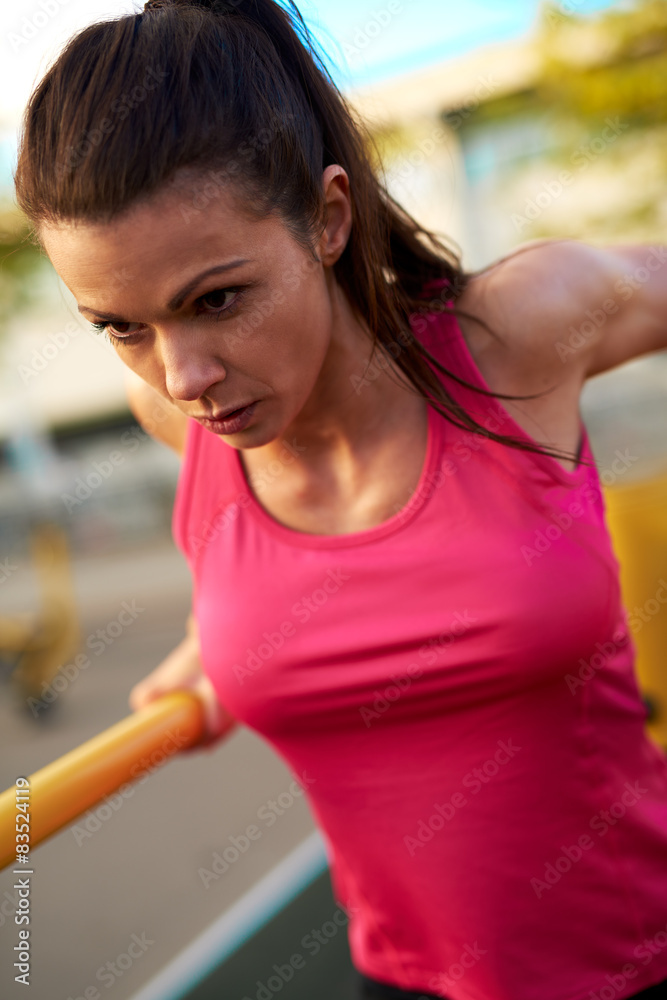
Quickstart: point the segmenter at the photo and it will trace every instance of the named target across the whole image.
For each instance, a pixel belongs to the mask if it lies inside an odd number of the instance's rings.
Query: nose
[[[226,370],[221,360],[213,353],[210,343],[206,344],[205,339],[188,330],[181,329],[162,336],[160,343],[166,390],[171,398],[184,401],[194,401],[204,395],[211,386],[224,380],[226,376]]]

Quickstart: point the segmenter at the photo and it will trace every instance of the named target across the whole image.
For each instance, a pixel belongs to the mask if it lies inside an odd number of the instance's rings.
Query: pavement
[[[118,1000],[128,998],[315,829],[305,799],[289,794],[292,775],[268,745],[245,726],[211,750],[176,757],[134,786],[135,792],[114,811],[105,809],[99,818],[84,817],[34,849],[31,883],[30,940],[33,951],[29,992],[14,980],[12,970],[19,929],[14,922],[16,894],[11,868],[0,873],[0,998],[10,1000],[28,995],[34,1000],[98,1000],[99,995]],[[0,788],[10,787],[18,775],[28,775],[128,715],[127,692],[181,640],[191,598],[189,571],[169,539],[111,554],[77,558],[73,567],[84,638],[115,619],[124,601],[141,610],[131,624],[64,689],[46,712],[35,715],[16,700],[7,684],[0,687]],[[197,870],[211,868],[214,853],[222,851],[253,822],[262,834],[224,873],[206,883]],[[15,572],[1,610],[30,602],[32,576],[25,566]],[[271,826],[261,819],[280,794],[286,804]],[[138,955],[124,972],[114,961],[131,947]]]

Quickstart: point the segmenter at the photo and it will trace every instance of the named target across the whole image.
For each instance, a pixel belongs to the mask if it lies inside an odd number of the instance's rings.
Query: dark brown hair
[[[481,393],[502,399],[531,399],[540,396],[509,396],[475,387],[443,367],[413,334],[427,314],[439,311],[464,316],[490,327],[453,305],[473,275],[464,271],[458,255],[422,226],[391,197],[371,163],[371,151],[378,152],[368,131],[337,89],[294,2],[287,0],[285,8],[273,0],[149,0],[142,12],[93,23],[73,36],[33,91],[23,117],[14,182],[18,204],[35,228],[31,236],[39,245],[38,226],[41,222],[75,221],[106,222],[153,195],[177,177],[192,175],[202,181],[200,205],[217,185],[227,184],[246,210],[258,217],[277,210],[291,234],[311,255],[326,222],[321,173],[330,164],[340,164],[349,175],[353,225],[346,248],[334,266],[337,281],[373,338],[374,349],[393,359],[421,395],[452,424],[516,448],[576,460],[577,456],[492,431],[478,423],[450,396],[434,370]]]

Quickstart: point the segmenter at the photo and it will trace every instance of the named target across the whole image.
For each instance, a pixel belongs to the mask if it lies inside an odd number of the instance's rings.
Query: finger
[[[146,687],[141,686],[131,691],[129,697],[129,703],[133,711],[137,711],[144,707],[164,693],[162,689],[154,686]]]

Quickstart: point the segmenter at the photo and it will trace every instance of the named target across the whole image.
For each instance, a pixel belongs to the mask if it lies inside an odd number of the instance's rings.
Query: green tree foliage
[[[585,121],[600,121],[608,117],[619,117],[637,127],[653,125],[667,121],[667,3],[663,0],[639,0],[624,9],[610,9],[591,16],[578,15],[575,0],[560,3],[548,2],[541,6],[537,39],[542,65],[537,91],[544,103]]]
[[[0,333],[2,333],[8,317],[28,306],[35,298],[35,283],[43,272],[45,265],[45,258],[35,244],[31,236],[31,229],[21,213],[8,207],[4,211],[0,209]]]

